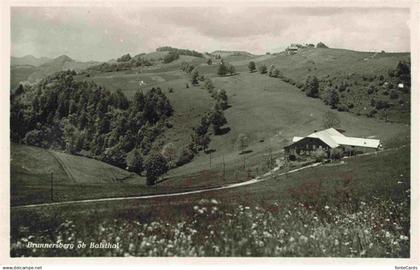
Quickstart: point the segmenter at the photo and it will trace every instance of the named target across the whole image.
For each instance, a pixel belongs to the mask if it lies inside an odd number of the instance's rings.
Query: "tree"
[[[206,78],[204,82],[204,85],[205,89],[209,91],[210,92],[215,88],[210,78]]]
[[[126,153],[125,153],[120,145],[115,145],[114,147],[108,148],[106,149],[104,154],[103,161],[112,165],[125,169],[127,165],[126,162]]]
[[[199,74],[198,70],[196,69],[194,69],[191,75],[191,81],[192,85],[196,85],[198,84]]]
[[[137,148],[134,152],[133,157],[129,163],[128,165],[129,169],[130,170],[138,174],[140,174],[144,169],[144,161],[140,151]]]
[[[178,152],[176,165],[179,166],[183,165],[191,161],[194,157],[194,153],[188,145],[187,145],[183,147],[182,147],[179,152]]]
[[[227,123],[227,121],[223,113],[223,111],[219,110],[214,110],[211,115],[210,117],[210,121],[213,126],[213,129],[216,135],[220,133],[220,128]]]
[[[217,74],[220,76],[224,76],[228,73],[228,69],[225,63],[222,60],[221,65],[220,63],[218,69]]]
[[[205,134],[201,135],[195,134],[194,136],[193,134],[193,139],[194,143],[197,147],[198,150],[206,150],[208,147],[210,143],[210,138],[208,134]]]
[[[269,70],[268,75],[271,77],[278,77],[280,75],[280,71],[273,65],[271,65]]]
[[[210,57],[207,61],[208,66],[209,65],[212,65],[212,61]]]
[[[145,167],[146,171],[147,185],[155,185],[157,180],[161,175],[165,174],[168,170],[168,165],[167,161],[163,155],[159,153],[154,153],[150,155],[146,161]]]
[[[166,55],[164,56],[163,61],[165,63],[169,63],[179,58],[179,54],[175,51],[171,51]]]
[[[232,64],[228,64],[227,69],[229,74],[232,75],[236,73],[236,69],[235,68]]]
[[[264,65],[259,66],[258,69],[261,74],[263,74],[267,73],[267,66],[263,64]]]
[[[322,162],[326,157],[327,156],[324,150],[320,149],[318,149],[314,152],[313,152],[312,156],[314,157],[317,162]]]
[[[270,65],[270,67],[268,71],[268,76],[272,77],[273,72],[275,68],[275,66],[274,65]]]
[[[327,93],[325,98],[324,101],[327,105],[330,105],[333,109],[337,108],[337,106],[339,102],[339,97],[338,92],[334,89],[330,89]]]
[[[276,78],[280,76],[280,71],[276,68],[275,68],[272,73],[272,77],[275,77]]]
[[[341,122],[337,114],[331,111],[327,111],[323,116],[323,118],[322,119],[324,128],[335,128],[339,127]]]
[[[236,144],[238,148],[238,149],[240,152],[240,154],[244,152],[244,151],[248,146],[248,137],[244,134],[240,133],[242,134],[239,134]]]
[[[217,104],[219,104],[221,110],[226,110],[228,107],[228,98],[225,90],[224,89],[220,89],[217,91],[216,98]]]
[[[168,163],[169,167],[173,167],[175,164],[177,152],[175,145],[172,143],[167,143],[162,149],[161,153],[166,159]]]
[[[117,59],[117,62],[127,62],[131,60],[131,56],[130,54],[126,54]]]
[[[316,45],[316,48],[328,48],[324,43],[320,42]]]
[[[196,128],[194,128],[195,133],[199,136],[201,136],[207,133],[210,124],[210,120],[208,115],[206,114],[201,118],[200,125]]]
[[[251,73],[254,72],[255,72],[256,68],[256,65],[254,61],[250,61],[248,65],[248,68]]]
[[[317,77],[315,76],[308,76],[305,83],[304,89],[305,91],[307,96],[317,98],[319,95],[319,82]]]

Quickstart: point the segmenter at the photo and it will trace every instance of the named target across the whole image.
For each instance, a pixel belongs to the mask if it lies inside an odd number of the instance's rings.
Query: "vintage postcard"
[[[291,258],[320,262],[325,258],[352,258],[360,263],[381,262],[380,258],[396,260],[382,262],[396,268],[418,266],[419,236],[416,231],[418,224],[418,134],[415,130],[417,109],[415,85],[418,78],[419,4],[414,1],[358,4],[331,2],[214,2],[72,2],[15,1],[2,6],[4,42],[2,68],[4,138],[2,203],[2,265],[18,265],[18,258],[31,257],[33,263],[48,258],[96,258],[125,257],[129,260],[168,257],[197,258],[252,258],[260,260]]]

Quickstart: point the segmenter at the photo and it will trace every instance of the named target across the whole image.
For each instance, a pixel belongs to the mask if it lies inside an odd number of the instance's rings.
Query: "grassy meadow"
[[[367,156],[345,159],[344,164],[339,163],[305,170],[287,176],[273,177],[256,184],[224,191],[166,198],[67,205],[27,209],[12,209],[12,223],[11,256],[242,256],[377,257],[409,257],[410,235],[410,168],[409,147],[405,146],[398,149]],[[29,242],[76,244],[83,242],[102,242],[119,243],[117,249],[93,249],[85,248],[63,249],[29,249],[24,246]]]

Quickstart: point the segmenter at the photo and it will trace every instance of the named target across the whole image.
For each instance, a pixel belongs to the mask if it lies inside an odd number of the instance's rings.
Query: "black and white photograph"
[[[201,2],[197,5],[182,3],[153,4],[132,1],[127,3],[64,4],[30,1],[6,7],[10,15],[9,36],[10,46],[2,59],[2,70],[11,77],[2,81],[7,126],[2,129],[10,155],[3,154],[9,175],[2,179],[9,221],[1,221],[10,228],[2,240],[8,249],[3,251],[8,258],[119,257],[327,258],[384,259],[407,259],[406,264],[412,266],[410,259],[418,258],[418,234],[413,234],[413,218],[418,218],[418,175],[413,172],[414,142],[420,138],[413,130],[415,85],[414,65],[418,68],[417,36],[412,35],[419,5],[414,1],[401,1],[404,4],[360,6],[324,2],[322,6],[266,3],[237,4]]]

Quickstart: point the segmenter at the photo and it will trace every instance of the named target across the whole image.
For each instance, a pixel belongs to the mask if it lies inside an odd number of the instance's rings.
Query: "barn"
[[[296,44],[292,44],[288,47],[287,47],[285,51],[286,51],[288,55],[292,55],[297,53],[299,48],[298,47]]]
[[[332,128],[314,132],[304,137],[293,137],[291,144],[284,147],[285,153],[292,159],[298,156],[308,156],[312,155],[316,152],[322,151],[330,158],[333,150],[343,155],[352,155],[379,150],[382,146],[380,140],[376,139],[370,139],[354,137],[348,137],[343,134],[344,130]]]

